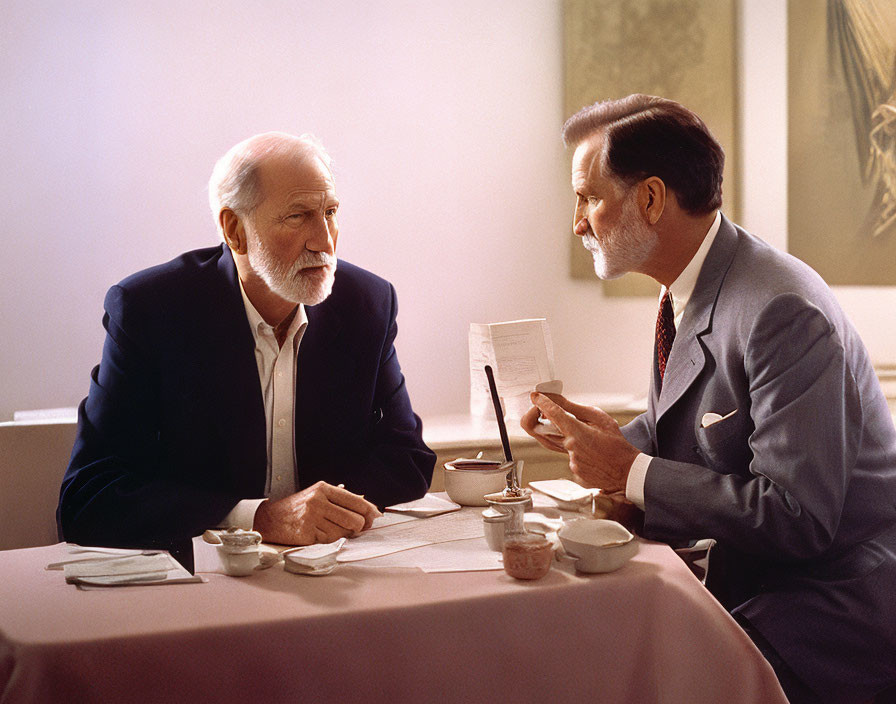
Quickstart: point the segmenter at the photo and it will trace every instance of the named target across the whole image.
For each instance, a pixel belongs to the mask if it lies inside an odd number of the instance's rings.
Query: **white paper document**
[[[484,367],[489,364],[494,371],[496,386],[503,403],[505,415],[516,420],[530,407],[529,393],[537,389],[558,393],[562,392],[562,384],[555,379],[553,348],[549,329],[546,319],[539,318],[486,324],[471,323],[469,334],[470,385],[470,415],[481,417],[494,417],[494,408]]]
[[[499,570],[503,569],[502,554],[489,549],[484,536],[434,544],[367,560],[360,564],[372,567],[392,567],[417,568],[428,573]]]
[[[350,562],[368,559],[430,545],[484,536],[483,535],[481,512],[463,510],[428,518],[420,518],[369,530],[348,541],[338,556],[338,562]]]

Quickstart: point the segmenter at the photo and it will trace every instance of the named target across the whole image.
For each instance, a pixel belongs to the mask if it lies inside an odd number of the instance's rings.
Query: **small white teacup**
[[[248,531],[237,529],[224,532],[219,534],[221,543],[216,546],[220,560],[226,574],[233,576],[245,576],[251,574],[260,563],[259,547],[262,537],[257,531]]]

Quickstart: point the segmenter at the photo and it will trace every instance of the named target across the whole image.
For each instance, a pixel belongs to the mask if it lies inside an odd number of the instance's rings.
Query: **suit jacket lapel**
[[[338,390],[342,384],[350,381],[354,362],[352,351],[344,339],[344,321],[336,302],[336,287],[339,281],[337,268],[337,278],[333,294],[320,304],[306,307],[308,326],[302,338],[297,357],[296,392],[294,417],[295,421],[296,451],[300,455],[303,438],[315,439],[326,429],[319,426],[327,421],[326,409],[338,407],[341,395]]]
[[[719,230],[705,260],[672,347],[666,369],[662,391],[657,401],[657,420],[676,403],[693,383],[704,369],[706,362],[701,339],[712,334],[712,321],[716,303],[722,284],[733,259],[738,243],[738,236],[732,224],[723,215]]]
[[[254,337],[249,326],[232,256],[226,245],[222,245],[223,251],[216,265],[209,291],[209,317],[205,345],[210,352],[208,370],[204,380],[210,401],[210,412],[217,414],[222,441],[227,446],[231,464],[240,475],[250,481],[251,487],[264,490],[267,457],[264,407],[257,367]],[[247,472],[245,468],[261,466],[261,473]]]

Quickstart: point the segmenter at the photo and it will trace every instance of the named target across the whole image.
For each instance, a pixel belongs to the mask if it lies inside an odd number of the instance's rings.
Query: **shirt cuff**
[[[245,499],[238,502],[238,503],[219,524],[219,528],[240,528],[246,530],[253,530],[254,518],[256,512],[260,504],[267,499]]]
[[[626,498],[643,511],[645,507],[644,490],[646,478],[646,474],[650,464],[652,457],[639,452],[632,464],[628,476],[625,490]]]

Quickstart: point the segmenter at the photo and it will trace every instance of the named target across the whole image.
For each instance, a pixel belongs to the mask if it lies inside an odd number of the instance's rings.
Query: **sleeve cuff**
[[[254,525],[254,516],[260,504],[267,499],[245,499],[240,501],[227,515],[221,522],[218,527],[221,528],[240,528],[246,530],[252,530]]]
[[[626,498],[643,511],[645,507],[644,492],[644,487],[646,479],[646,473],[653,458],[640,452],[633,462],[631,466],[627,480],[625,492]]]

